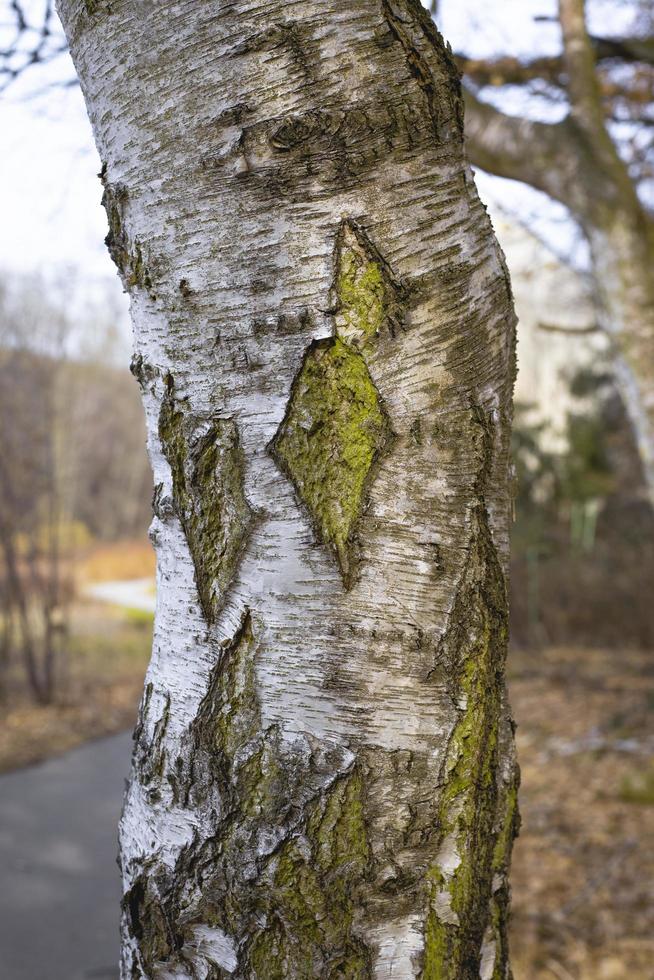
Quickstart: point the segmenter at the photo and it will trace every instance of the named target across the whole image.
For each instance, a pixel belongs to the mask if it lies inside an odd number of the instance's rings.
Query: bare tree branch
[[[600,328],[598,324],[594,324],[578,327],[566,327],[558,324],[543,322],[539,321],[536,325],[539,330],[550,333],[557,333],[571,335],[586,335],[600,332]]]
[[[13,36],[0,51],[0,92],[6,89],[29,68],[37,64],[48,64],[68,50],[64,36],[55,24],[53,0],[43,0],[41,8],[30,17],[21,0],[11,0],[8,6],[11,23],[2,25],[5,30],[13,32]]]
[[[461,71],[480,85],[492,85],[521,84],[536,79],[543,79],[549,83],[565,87],[567,76],[567,67],[561,55],[522,59],[512,56],[502,56],[497,58],[479,59],[471,58],[459,52],[456,56],[457,63]],[[636,37],[610,38],[587,35],[597,65],[618,60],[631,64],[637,63],[654,67],[654,37]],[[600,76],[600,84],[605,84],[605,76]],[[648,95],[651,100],[651,87]]]
[[[599,143],[603,150],[608,137],[605,125],[605,119],[600,90],[597,77],[595,55],[585,23],[585,0],[559,0],[559,16],[563,40],[563,58],[567,79],[567,90],[573,117],[594,143]]]
[[[638,62],[654,66],[654,37],[639,37],[611,38],[599,37],[590,35],[590,41],[594,49],[597,61],[617,59],[627,62]]]
[[[465,131],[469,156],[472,163],[495,175],[528,183],[576,211],[579,205],[575,184],[580,161],[568,121],[554,124],[548,124],[506,114],[479,99],[466,88],[465,93]]]
[[[509,85],[527,85],[531,83],[541,81],[555,88],[562,94],[567,93],[567,76],[562,58],[557,56],[523,60],[513,56],[504,56],[488,59],[473,59],[460,54],[455,56],[460,72],[479,87],[499,87]],[[634,71],[628,81],[616,78],[612,71],[599,68],[597,79],[602,98],[610,103],[619,99],[643,107],[651,107],[653,78],[651,70],[648,66],[643,69]]]

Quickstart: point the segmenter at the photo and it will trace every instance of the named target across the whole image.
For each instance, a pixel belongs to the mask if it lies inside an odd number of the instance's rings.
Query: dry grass
[[[78,585],[90,582],[98,582],[155,577],[155,557],[154,552],[147,538],[95,545],[78,565],[76,571]]]
[[[69,749],[89,739],[123,730],[133,726],[151,646],[152,618],[149,614],[123,610],[81,598],[72,607],[70,629],[64,645],[65,657],[59,667],[56,701],[48,706],[35,705],[27,690],[22,667],[15,663],[6,681],[4,703],[0,707],[0,771],[27,765]],[[82,558],[75,561],[74,574],[78,590],[86,583],[154,577],[155,556],[147,537],[140,539],[90,546]]]

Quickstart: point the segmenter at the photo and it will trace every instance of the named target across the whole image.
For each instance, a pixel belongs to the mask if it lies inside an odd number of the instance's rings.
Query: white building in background
[[[571,394],[570,384],[578,372],[598,365],[604,360],[608,344],[607,338],[597,327],[592,295],[583,275],[567,266],[551,252],[543,242],[496,210],[492,215],[495,229],[505,254],[510,271],[518,319],[518,372],[515,394],[516,403],[531,406],[527,418],[531,424],[548,423],[543,435],[543,448],[558,453],[566,449],[566,424],[568,412],[580,409],[581,402]]]

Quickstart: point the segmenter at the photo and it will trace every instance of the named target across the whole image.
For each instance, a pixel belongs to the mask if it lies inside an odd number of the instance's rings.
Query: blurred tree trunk
[[[464,160],[459,79],[442,40],[416,0],[326,0],[321,4],[181,2],[174,4],[60,0],[60,9],[101,156],[110,250],[130,295],[135,338],[133,370],[142,388],[156,488],[152,532],[158,555],[158,599],[153,654],[142,703],[120,833],[124,880],[122,977],[401,978],[509,978],[506,941],[509,855],[516,825],[517,772],[504,681],[506,644],[507,466],[514,359],[514,319],[506,270]]]
[[[651,60],[651,44],[625,41],[617,51],[588,36],[584,16],[584,0],[559,0],[559,12],[564,48],[562,63],[550,58],[522,66],[509,59],[492,64],[469,64],[472,77],[523,83],[534,77],[557,77],[563,71],[570,104],[570,114],[559,124],[538,123],[506,115],[467,92],[466,99],[466,138],[471,161],[492,173],[531,184],[567,206],[581,226],[588,240],[601,322],[614,342],[616,382],[626,407],[637,442],[650,497],[654,505],[654,274],[654,220],[640,200],[634,182],[607,129],[605,109],[596,70],[596,56]]]
[[[19,346],[20,340],[12,332],[11,316],[3,309],[0,355],[0,583],[5,617],[5,652],[8,659],[14,647],[20,657],[31,693],[41,703],[50,703],[55,693],[58,669],[61,663],[67,592],[60,561],[60,541],[62,518],[59,502],[60,486],[55,457],[58,422],[54,395],[60,365]]]

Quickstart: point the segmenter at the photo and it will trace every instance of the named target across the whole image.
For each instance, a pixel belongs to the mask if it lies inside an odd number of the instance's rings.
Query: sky
[[[3,218],[0,239],[0,276],[38,270],[46,277],[60,275],[62,269],[72,268],[87,290],[120,294],[120,285],[105,248],[106,220],[101,204],[101,185],[97,176],[100,165],[79,87],[60,85],[75,76],[67,53],[47,66],[30,69],[0,96],[0,212]],[[488,0],[482,5],[476,0],[440,0],[439,25],[454,48],[478,57],[509,50],[517,54],[557,52],[560,42],[557,24],[538,22],[535,18],[554,14],[555,0]],[[500,181],[481,174],[478,178],[479,191],[487,203],[498,202],[516,213],[526,215],[529,223],[561,252],[571,247],[574,236],[564,211],[553,207],[536,193],[514,182]],[[602,29],[610,8],[612,25],[616,27],[615,0],[594,0],[592,11],[595,30]],[[42,0],[27,0],[27,6],[37,19]],[[6,12],[0,21],[0,45],[6,41],[7,31],[2,28]],[[9,0],[0,0],[0,9],[6,9]],[[118,302],[126,310],[126,299]]]
[[[28,271],[53,265],[81,265],[92,278],[113,275],[103,243],[106,227],[104,212],[100,205],[102,190],[97,174],[100,167],[80,90],[56,90],[46,99],[24,103],[15,97],[0,106],[0,130],[3,134],[0,189],[0,207],[3,217],[3,233],[0,237],[0,265],[6,269]]]

